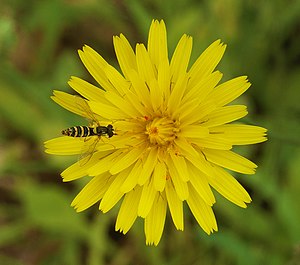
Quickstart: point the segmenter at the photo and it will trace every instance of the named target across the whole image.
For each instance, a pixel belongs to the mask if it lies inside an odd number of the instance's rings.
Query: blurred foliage
[[[300,1],[294,0],[289,1],[189,0],[166,1],[156,0],[116,0],[112,1],[44,0],[1,0],[0,21],[0,193],[0,264],[9,265],[69,264],[96,265],[156,264],[185,265],[241,264],[246,265],[269,264],[278,265],[282,264],[293,265],[300,264],[300,196],[300,122]],[[249,76],[252,86],[240,100],[248,104],[250,113],[245,121],[269,128],[269,142],[238,150],[260,165],[255,176],[236,176],[252,195],[253,202],[246,210],[238,208],[217,195],[217,203],[214,208],[218,220],[219,232],[208,236],[201,230],[188,212],[185,216],[185,232],[176,232],[168,216],[162,241],[157,248],[145,246],[142,220],[138,221],[126,237],[113,230],[117,209],[103,216],[95,206],[78,215],[69,205],[84,183],[80,181],[62,184],[59,173],[76,158],[47,156],[43,151],[43,141],[58,136],[62,128],[82,123],[81,119],[62,109],[49,99],[53,89],[69,90],[66,83],[71,75],[79,76],[95,83],[81,64],[76,52],[85,44],[92,46],[109,62],[116,66],[116,60],[112,45],[112,36],[122,32],[132,43],[145,42],[152,18],[163,18],[167,26],[170,55],[183,32],[192,35],[194,42],[192,61],[213,41],[220,38],[229,46],[219,67],[226,79],[245,74]]]

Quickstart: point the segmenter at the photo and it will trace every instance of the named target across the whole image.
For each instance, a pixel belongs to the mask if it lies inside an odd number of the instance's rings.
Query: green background
[[[75,265],[168,264],[172,265],[215,264],[241,264],[245,265],[270,264],[300,265],[300,137],[300,1],[271,0],[267,1],[213,0],[144,1],[132,0],[96,1],[57,0],[45,1],[1,0],[0,17],[0,229],[0,264],[7,265],[71,264]],[[62,128],[85,123],[82,119],[63,109],[50,100],[53,88],[70,92],[67,82],[71,75],[79,76],[95,84],[81,63],[76,52],[86,43],[100,53],[110,64],[117,65],[112,43],[112,36],[123,33],[133,44],[146,41],[149,27],[153,18],[164,19],[167,26],[170,55],[183,32],[192,35],[194,40],[192,62],[213,41],[220,38],[228,45],[224,58],[218,67],[224,74],[223,81],[241,75],[248,75],[253,86],[237,102],[247,105],[250,113],[243,122],[267,127],[269,139],[266,143],[234,149],[259,164],[257,174],[249,176],[236,174],[237,178],[251,194],[253,201],[247,209],[242,209],[230,203],[216,194],[217,202],[214,208],[220,231],[208,237],[197,224],[190,212],[186,208],[184,233],[176,231],[168,213],[164,234],[158,247],[145,247],[143,222],[139,219],[126,236],[114,231],[117,208],[104,215],[95,206],[78,215],[69,204],[83,186],[84,182],[62,183],[59,173],[78,158],[45,155],[43,148],[43,141],[59,136]]]

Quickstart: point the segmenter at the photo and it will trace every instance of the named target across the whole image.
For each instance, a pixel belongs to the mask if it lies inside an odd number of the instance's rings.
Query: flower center
[[[176,136],[176,134],[179,130],[177,121],[174,121],[167,117],[157,117],[149,121],[146,126],[146,132],[144,132],[148,135],[150,143],[153,144],[164,145],[168,145],[175,140]]]

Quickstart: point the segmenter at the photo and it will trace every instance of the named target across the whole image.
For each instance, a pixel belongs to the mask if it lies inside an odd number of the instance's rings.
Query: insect
[[[98,137],[106,135],[110,138],[114,135],[114,129],[112,125],[110,124],[106,126],[100,126],[100,125],[95,127],[83,126],[75,126],[62,130],[62,134],[67,136],[76,137],[84,137],[84,138],[92,136],[98,136]]]
[[[87,163],[92,156],[96,149],[97,144],[102,136],[106,136],[110,139],[115,134],[114,130],[113,125],[109,124],[106,126],[101,126],[98,121],[94,114],[91,110],[87,102],[82,98],[77,96],[73,96],[75,97],[75,102],[79,111],[80,111],[81,115],[87,117],[90,121],[89,126],[73,126],[68,128],[61,131],[62,135],[73,137],[77,137],[84,138],[84,142],[88,143],[84,146],[84,150],[81,155],[81,164],[83,165]],[[93,140],[91,143],[91,139]]]

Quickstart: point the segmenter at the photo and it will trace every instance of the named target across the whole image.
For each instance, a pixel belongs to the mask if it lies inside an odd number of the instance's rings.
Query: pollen
[[[146,123],[146,128],[145,133],[148,137],[150,144],[154,145],[163,146],[167,146],[173,143],[173,141],[177,138],[177,134],[179,131],[178,121],[175,121],[167,117],[157,117],[152,120],[150,118],[147,124]]]

